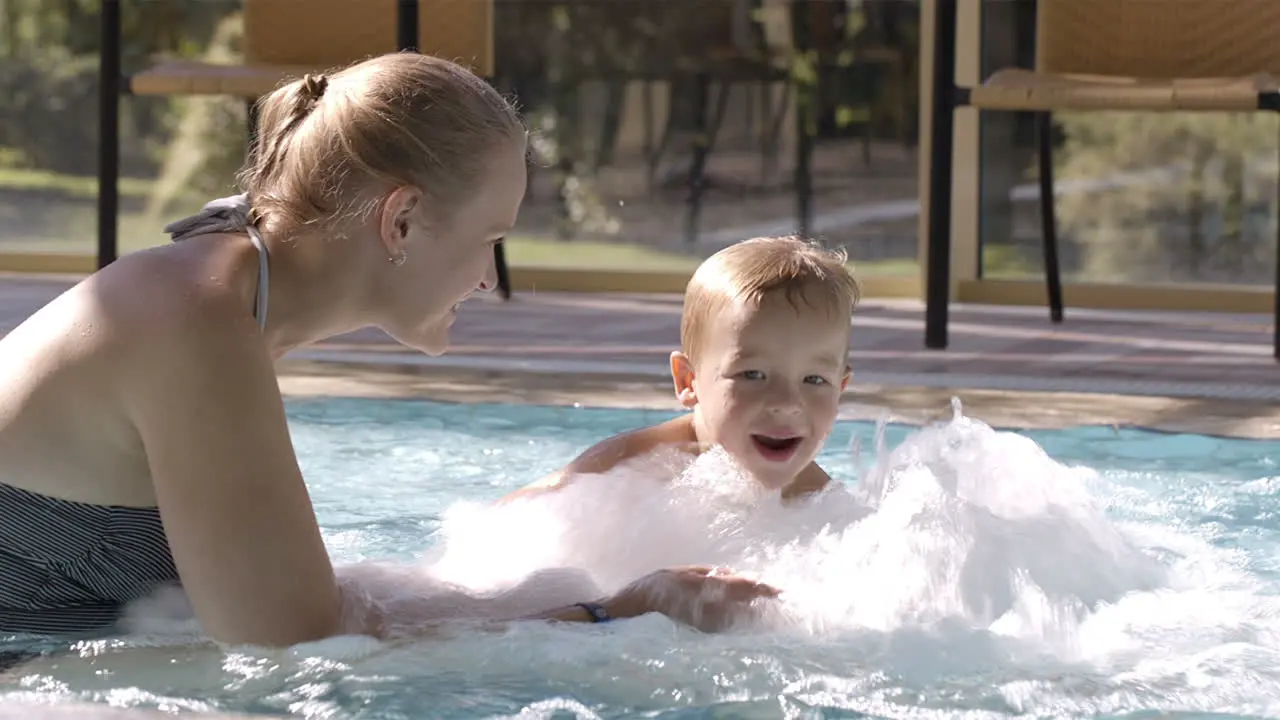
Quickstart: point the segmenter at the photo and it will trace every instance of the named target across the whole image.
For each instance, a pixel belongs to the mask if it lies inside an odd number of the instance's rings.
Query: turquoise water
[[[1145,717],[1158,712],[1262,717],[1280,715],[1280,470],[1280,444],[1098,427],[1004,433],[963,418],[925,430],[890,425],[879,440],[874,423],[841,422],[819,460],[847,490],[794,509],[754,501],[714,456],[666,490],[626,477],[604,478],[558,498],[493,509],[487,503],[557,467],[603,436],[671,416],[661,412],[362,400],[307,400],[289,404],[295,443],[330,551],[340,566],[370,560],[387,575],[376,581],[425,588],[446,579],[481,593],[547,568],[577,568],[579,572],[542,595],[573,597],[585,583],[607,591],[651,569],[687,562],[721,563],[757,574],[787,590],[780,612],[724,635],[701,635],[656,616],[605,626],[523,625],[443,628],[429,639],[387,647],[346,638],[279,653],[222,650],[165,635],[90,642],[11,672],[0,680],[0,691],[14,700],[80,700],[118,705],[320,718],[627,717]]]

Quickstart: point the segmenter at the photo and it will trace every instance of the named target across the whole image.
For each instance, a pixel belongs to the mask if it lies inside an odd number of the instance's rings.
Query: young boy
[[[831,478],[813,461],[833,428],[840,396],[849,379],[847,356],[852,313],[859,296],[859,286],[846,267],[844,253],[828,250],[796,237],[770,237],[746,240],[721,250],[701,264],[686,288],[681,326],[681,349],[670,356],[670,369],[677,401],[692,412],[660,424],[610,437],[591,447],[561,470],[503,499],[550,491],[566,486],[575,476],[603,473],[621,463],[639,458],[663,446],[677,446],[695,454],[718,444],[761,485],[789,499],[823,489]]]

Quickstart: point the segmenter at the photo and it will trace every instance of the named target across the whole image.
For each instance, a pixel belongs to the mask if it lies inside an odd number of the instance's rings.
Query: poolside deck
[[[1043,308],[954,306],[950,349],[936,352],[923,348],[923,307],[921,302],[869,299],[856,314],[850,354],[855,374],[848,398],[852,411],[889,407],[902,418],[941,415],[951,394],[1012,423],[1039,425],[1082,421],[1147,424],[1233,434],[1280,436],[1280,366],[1271,355],[1269,315],[1068,310],[1065,324],[1052,326]],[[666,376],[667,356],[678,344],[679,296],[524,293],[505,303],[495,298],[477,298],[462,306],[449,355],[435,358],[404,350],[380,332],[366,329],[291,355],[282,364],[282,383],[289,392],[366,392],[542,402],[603,402],[672,407]],[[0,277],[0,332],[6,332],[70,284],[71,278]]]

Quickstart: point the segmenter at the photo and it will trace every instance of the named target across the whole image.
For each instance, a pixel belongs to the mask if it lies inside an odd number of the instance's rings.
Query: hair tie
[[[214,233],[232,233],[245,231],[253,222],[251,218],[252,210],[247,193],[209,201],[197,214],[170,223],[163,230],[170,235],[173,241],[179,241],[199,235]]]
[[[313,102],[317,102],[323,97],[328,85],[328,77],[324,74],[306,74],[303,78],[301,88],[303,95]]]

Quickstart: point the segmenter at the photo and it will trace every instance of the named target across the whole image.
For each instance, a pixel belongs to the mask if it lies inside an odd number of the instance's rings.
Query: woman
[[[336,581],[292,448],[273,361],[295,348],[365,326],[378,326],[405,345],[436,355],[444,351],[458,305],[474,292],[494,288],[493,247],[514,224],[525,189],[526,132],[513,108],[480,78],[447,61],[413,53],[380,56],[329,76],[310,76],[282,87],[260,102],[260,141],[239,178],[245,195],[220,201],[169,229],[180,242],[130,255],[87,279],[45,306],[0,342],[0,616],[0,632],[77,633],[113,624],[124,604],[179,581],[206,633],[224,642],[282,646],[343,633],[388,634],[396,620]],[[772,589],[693,568],[655,573],[609,599],[541,613],[536,617],[585,622],[656,612],[712,628],[728,613]]]

